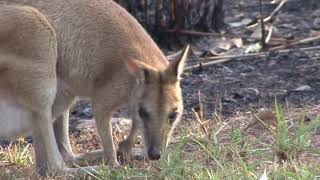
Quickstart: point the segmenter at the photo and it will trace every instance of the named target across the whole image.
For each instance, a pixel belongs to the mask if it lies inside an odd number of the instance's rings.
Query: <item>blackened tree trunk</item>
[[[165,39],[170,36],[170,34],[183,30],[191,30],[209,32],[215,31],[218,32],[224,27],[224,17],[223,0],[114,0],[128,10],[132,15],[136,17],[141,24],[153,35],[155,39]]]

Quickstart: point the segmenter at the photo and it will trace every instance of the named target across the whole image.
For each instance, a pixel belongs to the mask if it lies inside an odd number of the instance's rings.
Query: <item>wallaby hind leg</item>
[[[64,161],[68,163],[74,162],[75,160],[75,156],[73,152],[70,144],[69,135],[69,108],[73,102],[75,98],[72,94],[62,87],[62,85],[58,83],[58,91],[52,109],[53,117],[56,118],[56,119],[53,125],[54,129],[54,132],[57,144],[60,152]]]
[[[55,139],[51,117],[51,112],[49,111],[47,112],[34,112],[33,114],[34,120],[37,130],[38,131],[34,131],[35,148],[36,160],[36,166],[39,174],[44,175],[49,175],[52,173],[62,172],[64,167],[64,163],[60,154],[58,148],[57,144],[55,143]]]
[[[33,98],[30,110],[32,111],[34,128],[33,136],[35,141],[34,148],[35,146],[36,166],[37,170],[40,175],[48,176],[55,173],[59,173],[63,172],[64,168],[64,162],[58,149],[54,133],[53,123],[52,116],[52,107],[56,94],[57,80],[49,76],[39,81],[38,80],[39,86],[29,90],[30,91],[29,95]],[[40,71],[39,70],[38,74],[44,77],[48,75]]]
[[[54,123],[54,132],[59,151],[63,159],[66,163],[71,163],[75,162],[75,156],[72,150],[69,138],[69,112],[67,109],[63,114],[58,117]]]

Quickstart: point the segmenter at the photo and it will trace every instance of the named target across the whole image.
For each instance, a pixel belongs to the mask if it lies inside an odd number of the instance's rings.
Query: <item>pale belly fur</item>
[[[32,133],[33,128],[32,125],[32,117],[31,112],[27,110],[27,109],[20,105],[10,98],[2,96],[0,96],[0,139],[13,140],[20,137],[30,136]]]

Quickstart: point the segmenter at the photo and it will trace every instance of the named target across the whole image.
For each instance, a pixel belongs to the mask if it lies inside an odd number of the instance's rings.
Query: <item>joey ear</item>
[[[137,60],[128,60],[125,62],[126,66],[126,67],[129,73],[135,77],[138,83],[144,83],[148,81],[149,78],[150,80],[150,73],[152,72],[153,68],[146,64]]]
[[[182,74],[184,69],[185,63],[187,59],[190,47],[188,44],[182,51],[179,56],[177,56],[173,62],[171,62],[169,66],[170,76],[173,76],[176,80],[180,80],[181,74]]]

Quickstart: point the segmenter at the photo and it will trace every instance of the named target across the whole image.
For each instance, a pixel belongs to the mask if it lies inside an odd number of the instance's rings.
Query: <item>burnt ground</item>
[[[203,68],[203,71],[191,73],[187,78],[185,78],[182,85],[187,109],[198,105],[198,98],[197,91],[201,92],[202,96],[202,102],[208,115],[215,111],[220,111],[224,115],[231,115],[239,111],[253,110],[262,107],[273,107],[275,96],[281,102],[294,107],[302,107],[306,105],[319,104],[320,100],[320,76],[318,75],[320,71],[320,55],[319,51],[303,52],[294,50],[287,54],[281,54],[273,53],[266,57],[238,59],[225,63]],[[285,37],[289,35],[297,39],[309,37],[313,27],[314,18],[310,16],[316,9],[320,7],[319,3],[315,6],[311,6],[303,1],[289,1],[281,10],[273,24],[278,30],[279,34]],[[258,4],[251,1],[244,1],[244,7],[241,13],[235,2],[231,4],[227,3],[226,20],[234,22],[233,17],[243,13],[243,18],[247,18],[252,19],[259,16],[258,11],[259,9]],[[249,30],[237,29],[230,30],[239,34],[244,34],[250,32]],[[275,5],[267,5],[265,11],[270,13],[274,9]],[[318,41],[311,45],[320,45]],[[227,10],[231,7],[231,11]]]

